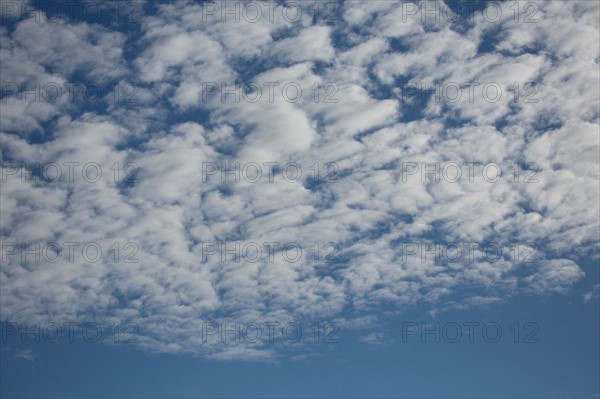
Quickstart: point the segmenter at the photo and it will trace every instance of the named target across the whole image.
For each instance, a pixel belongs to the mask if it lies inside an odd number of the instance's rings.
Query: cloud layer
[[[23,14],[1,30],[3,89],[1,128],[3,175],[1,198],[2,223],[1,316],[3,321],[93,320],[104,324],[134,322],[140,327],[140,345],[149,350],[192,353],[219,359],[246,358],[267,359],[277,355],[276,347],[262,342],[201,342],[203,323],[235,320],[242,323],[274,321],[335,320],[341,325],[384,317],[383,309],[398,311],[419,305],[439,310],[455,306],[484,306],[519,295],[567,295],[573,284],[586,278],[578,261],[598,258],[599,216],[599,6],[591,1],[535,1],[535,15],[521,3],[518,17],[506,2],[463,16],[443,3],[444,14],[425,15],[436,3],[350,1],[265,4],[257,21],[246,4],[216,2],[215,7],[187,2],[139,6],[140,18],[127,24],[103,24],[65,18],[54,21]],[[300,243],[304,256],[292,263],[278,252],[255,261],[222,261],[220,253],[206,257],[206,243],[239,244]],[[78,242],[73,260],[27,257],[8,243],[31,247]],[[493,242],[503,246],[498,258],[479,253],[450,257],[451,244],[483,246]],[[54,181],[30,175],[37,165],[59,164],[63,178]],[[80,247],[92,241],[104,250],[101,260],[93,262],[81,255]],[[56,85],[65,89],[58,101],[46,98]],[[22,94],[38,84],[43,95]],[[363,341],[377,344],[380,337],[373,332]],[[253,182],[257,164],[263,177]],[[454,182],[457,164],[463,177]],[[335,250],[335,263],[324,258]],[[236,162],[240,164],[239,181],[235,177]]]

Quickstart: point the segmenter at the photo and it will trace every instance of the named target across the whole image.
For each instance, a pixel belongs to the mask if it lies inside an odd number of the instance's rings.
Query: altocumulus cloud
[[[94,321],[104,325],[133,322],[139,327],[138,345],[146,350],[194,354],[219,359],[271,359],[281,355],[278,346],[264,341],[203,342],[199,334],[207,322],[329,320],[366,331],[362,342],[378,346],[382,337],[367,330],[384,315],[421,305],[434,311],[456,306],[488,306],[521,295],[568,295],[574,283],[586,278],[579,260],[598,257],[599,213],[599,146],[599,3],[584,1],[539,1],[526,3],[503,2],[467,13],[441,3],[382,1],[274,2],[249,11],[246,3],[132,3],[136,18],[96,22],[64,15],[49,19],[43,10],[20,12],[27,2],[2,2],[7,25],[0,29],[3,89],[1,127],[3,177],[1,195],[1,319],[10,322]],[[205,243],[239,244],[271,242],[300,243],[306,255],[292,260],[278,255],[233,261]],[[63,243],[93,243],[104,252],[99,260],[81,256],[78,246],[69,260]],[[45,175],[44,165],[62,165],[62,178],[50,179],[35,173],[36,163]],[[501,245],[499,253],[478,255],[472,243]],[[48,243],[59,243],[64,252],[58,262],[49,254]],[[321,242],[319,260],[310,245]],[[335,249],[335,263],[323,259]],[[254,180],[257,164],[264,175]],[[31,353],[16,355],[33,361]]]

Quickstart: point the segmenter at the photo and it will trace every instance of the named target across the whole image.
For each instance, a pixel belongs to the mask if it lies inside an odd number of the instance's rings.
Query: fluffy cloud
[[[567,295],[577,282],[589,283],[579,260],[597,256],[599,227],[598,116],[598,5],[586,2],[536,2],[538,23],[517,23],[504,3],[502,18],[492,23],[478,10],[468,23],[422,18],[412,3],[355,1],[339,4],[336,22],[324,21],[307,12],[294,23],[285,17],[293,5],[279,4],[257,21],[224,21],[216,9],[186,1],[150,7],[133,31],[75,21],[39,22],[27,17],[2,30],[2,76],[16,83],[85,81],[100,83],[108,96],[93,104],[64,98],[55,102],[10,93],[3,98],[1,125],[3,176],[1,195],[2,317],[3,321],[96,320],[104,324],[134,322],[140,327],[140,348],[163,352],[192,353],[219,360],[240,359],[272,360],[280,347],[259,342],[204,342],[198,333],[206,322],[287,322],[310,319],[333,320],[345,328],[365,329],[383,315],[382,306],[398,311],[419,305],[434,310],[469,306],[489,306],[518,294]],[[99,261],[21,258],[7,243],[31,245],[93,241],[105,251]],[[253,243],[299,243],[305,255],[292,263],[281,249],[256,261],[222,261],[221,253],[207,257],[206,242],[243,246]],[[422,253],[433,246],[501,242],[505,250],[497,259],[481,253],[452,259]],[[450,83],[463,90],[459,100],[426,92],[415,95],[406,92],[406,82],[424,83],[429,88]],[[64,166],[62,180],[41,179],[31,170],[52,163]],[[108,98],[128,82],[134,84],[136,102],[110,102]],[[481,87],[492,83],[501,89],[502,97],[494,102],[482,95]],[[250,163],[262,167],[262,178],[254,183],[243,174]],[[89,162],[103,174],[94,182],[80,170]],[[535,262],[525,262],[520,251],[525,243],[535,247]],[[463,176],[458,182],[448,178],[448,164],[460,166]],[[379,346],[386,337],[363,333],[362,342]],[[228,91],[252,83],[252,91],[222,95],[223,85]],[[292,162],[303,172],[292,180],[284,172]],[[78,162],[73,180],[66,179],[67,163]],[[480,166],[493,164],[491,176]],[[478,83],[471,99],[469,84]],[[324,259],[335,252],[335,263]],[[115,261],[115,242],[121,254]],[[133,171],[132,180],[121,179]]]

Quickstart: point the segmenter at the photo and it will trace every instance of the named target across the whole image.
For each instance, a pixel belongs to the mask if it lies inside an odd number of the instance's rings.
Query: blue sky
[[[1,113],[0,122],[1,160],[0,386],[1,397],[350,397],[600,398],[599,297],[600,192],[599,3],[583,1],[314,1],[238,2],[56,1],[0,0]]]
[[[598,310],[593,305],[583,306],[558,300],[535,300],[521,299],[491,309],[448,313],[434,319],[425,316],[416,309],[380,326],[377,330],[393,341],[380,346],[364,345],[355,333],[341,332],[339,343],[322,348],[315,344],[311,349],[321,356],[298,360],[283,359],[276,363],[250,362],[217,362],[177,355],[160,355],[140,352],[125,344],[114,346],[88,343],[72,344],[21,344],[18,339],[9,339],[5,345],[13,349],[2,353],[3,396],[12,397],[322,397],[593,397],[597,386],[598,362]],[[497,321],[503,328],[503,338],[497,343],[487,343],[481,335],[476,335],[473,344],[465,338],[460,343],[434,342],[434,336],[429,336],[427,343],[421,343],[419,335],[402,340],[402,323],[434,320],[444,323]],[[538,343],[514,343],[513,331],[508,328],[516,322],[535,321],[539,326]],[[15,351],[31,349],[37,356],[34,362],[14,358]]]

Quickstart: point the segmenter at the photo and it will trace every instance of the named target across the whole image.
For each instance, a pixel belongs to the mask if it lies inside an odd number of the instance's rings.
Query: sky
[[[600,1],[397,1],[393,0],[217,1],[56,1],[0,0],[0,248],[0,397],[15,398],[600,398]]]

